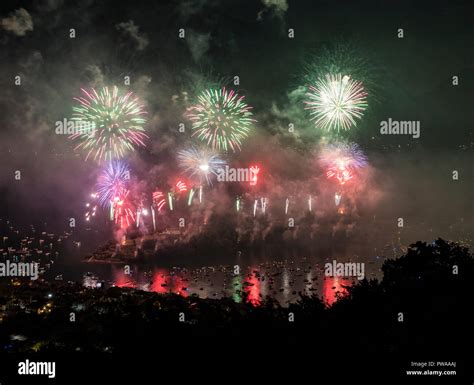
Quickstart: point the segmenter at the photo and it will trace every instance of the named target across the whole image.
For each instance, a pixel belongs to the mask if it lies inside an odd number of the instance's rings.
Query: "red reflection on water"
[[[168,272],[165,270],[161,269],[154,271],[151,287],[150,285],[150,290],[157,293],[165,293],[169,290],[168,285],[166,278],[168,276]]]
[[[114,282],[115,286],[122,288],[127,287],[134,288],[136,287],[136,283],[130,275],[125,274],[123,270],[122,269],[118,269],[113,272],[114,278]]]
[[[260,291],[260,282],[258,278],[252,273],[251,275],[246,277],[244,285],[244,290],[247,295],[247,302],[251,303],[254,306],[258,306],[261,304]]]
[[[340,293],[341,296],[347,294],[347,290],[343,286],[351,286],[351,281],[347,279],[336,277],[325,277],[323,284],[323,295],[325,300],[328,305],[332,305],[337,299],[337,293]]]
[[[150,290],[157,293],[166,293],[171,292],[186,297],[188,296],[187,287],[187,283],[181,276],[177,275],[170,275],[169,271],[165,269],[159,269],[154,272],[151,287],[150,285]]]

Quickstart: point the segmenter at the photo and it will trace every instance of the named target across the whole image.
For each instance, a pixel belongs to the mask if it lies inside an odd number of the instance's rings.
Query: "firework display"
[[[128,166],[124,161],[115,160],[108,163],[99,176],[96,188],[97,188],[98,200],[101,206],[108,208],[116,197],[122,196],[126,193],[127,189],[126,187],[130,178],[130,171]]]
[[[240,151],[243,142],[248,136],[253,124],[255,121],[252,117],[251,107],[243,101],[244,96],[239,96],[235,91],[222,88],[205,90],[198,96],[196,104],[189,108],[187,115],[192,122],[193,136],[197,136],[201,140],[214,149],[226,151],[232,150],[233,152]]]
[[[1,102],[0,325],[0,383],[115,384],[247,382],[258,383],[473,383],[471,285],[474,280],[472,180],[473,131],[472,126],[472,1],[342,1],[251,0],[243,1],[5,1],[0,9],[2,84]]]
[[[361,119],[367,106],[366,97],[367,95],[361,82],[351,79],[349,76],[340,74],[328,74],[323,78],[318,78],[314,85],[310,85],[307,94],[306,108],[310,111],[311,118],[317,128],[328,130],[348,130],[357,124],[357,119]]]
[[[175,203],[180,201],[180,197],[183,193],[187,193],[187,207],[192,206],[195,195],[199,203],[203,202],[203,185],[188,185],[183,179],[178,179],[169,192],[164,194],[161,190],[154,191],[151,195],[152,201],[150,222],[145,219],[149,211],[141,204],[135,209],[132,202],[138,200],[131,195],[130,176],[130,170],[127,164],[121,160],[115,160],[108,163],[100,173],[96,187],[96,198],[99,205],[109,209],[111,219],[122,228],[127,229],[133,222],[137,228],[154,225],[152,230],[156,231],[156,213],[160,213],[166,206],[170,212],[176,210]],[[344,185],[356,176],[356,171],[366,166],[368,162],[367,158],[358,145],[354,143],[337,142],[326,145],[318,154],[320,163],[325,168],[327,178],[337,180],[340,185]],[[188,150],[183,150],[178,153],[179,166],[191,176],[201,173],[200,181],[205,178],[208,173],[214,174],[219,167],[226,163],[212,150],[192,147]],[[264,197],[254,200],[253,211],[255,217],[259,208],[264,216],[268,207],[269,198]],[[249,169],[250,185],[257,185],[260,166],[252,165]],[[242,211],[243,200],[240,196],[235,199],[235,208],[237,212]],[[310,213],[313,209],[313,199],[312,195],[307,195],[306,206]],[[97,207],[91,209],[87,206],[86,220],[89,221],[91,217],[95,215]],[[285,199],[284,213],[288,216],[290,207],[290,197]],[[337,192],[334,197],[334,202],[338,207],[343,193]],[[178,206],[179,211],[185,208]]]
[[[73,121],[83,128],[69,137],[79,142],[76,148],[86,151],[86,158],[108,162],[100,173],[95,189],[97,203],[87,203],[86,222],[95,216],[98,205],[109,210],[110,218],[124,230],[134,223],[137,229],[149,223],[145,219],[148,211],[141,204],[135,209],[133,203],[138,198],[131,192],[137,190],[130,185],[130,171],[128,165],[121,159],[138,147],[145,145],[145,109],[134,94],[121,92],[117,87],[98,89],[82,90],[82,95],[74,100],[80,103],[73,108]],[[212,189],[212,180],[222,168],[229,167],[227,161],[222,158],[218,151],[240,151],[244,141],[249,135],[255,122],[251,107],[244,102],[244,97],[224,88],[207,88],[197,94],[197,99],[186,111],[186,115],[192,122],[192,136],[208,145],[192,145],[177,152],[178,167],[193,182],[189,184],[180,177],[167,193],[158,190],[151,193],[152,204],[150,224],[156,232],[156,215],[165,209],[181,211],[185,207],[174,207],[183,193],[187,193],[187,207],[192,206],[195,195],[201,205],[204,197],[203,186],[204,182]],[[310,81],[305,108],[310,111],[310,117],[317,128],[328,130],[349,130],[362,118],[367,105],[366,99],[367,95],[362,82],[353,79],[342,71],[334,73],[335,67],[327,73],[314,72],[313,77],[307,77]],[[357,169],[363,168],[367,163],[367,158],[356,143],[336,143],[326,145],[318,156],[328,179],[334,179],[342,186],[354,178]],[[248,168],[249,176],[243,181],[258,189],[260,166],[253,164]],[[264,216],[268,206],[268,198],[258,198],[253,203],[253,216],[256,216],[259,205]],[[244,199],[238,196],[235,201],[236,212],[242,211]],[[307,211],[313,211],[313,196],[307,195]],[[285,199],[284,214],[289,215],[290,199]],[[335,196],[335,204],[339,205],[342,195],[339,191]],[[93,131],[86,131],[88,123]]]
[[[338,143],[336,144],[332,144],[323,149],[320,155],[320,161],[327,169],[326,174],[328,178],[336,178],[341,185],[344,184],[353,178],[355,170],[360,169],[366,166],[368,162],[367,158],[358,145],[354,143]]]
[[[124,156],[126,152],[144,144],[144,109],[132,93],[121,94],[117,87],[110,90],[106,87],[99,91],[83,91],[84,96],[76,99],[81,105],[73,109],[75,122],[91,121],[97,131],[94,138],[86,138],[86,132],[72,135],[72,139],[83,139],[78,148],[89,149],[86,158],[109,160],[99,176],[96,186],[96,200],[100,206],[109,209],[110,219],[125,229],[133,223],[140,229],[140,223],[145,224],[146,209],[132,207],[134,198],[129,187],[130,171],[124,160],[116,159]],[[209,147],[191,145],[177,153],[178,166],[186,175],[197,183],[189,185],[180,178],[168,193],[153,191],[151,212],[153,227],[156,231],[156,215],[167,206],[170,211],[175,211],[174,205],[181,193],[188,193],[186,205],[191,207],[195,194],[203,204],[203,183],[206,182],[212,189],[212,176],[216,176],[220,169],[227,166],[227,162],[219,155],[218,150],[240,150],[244,139],[248,137],[254,121],[251,109],[236,92],[223,89],[205,89],[198,97],[198,102],[187,109],[187,115],[193,123],[193,135],[206,143]],[[328,130],[349,129],[360,119],[367,105],[365,101],[366,93],[361,83],[339,73],[318,78],[307,94],[310,100],[306,102],[316,126]],[[354,179],[355,171],[367,165],[367,159],[356,143],[337,143],[325,146],[319,155],[319,159],[329,179],[336,179],[341,186]],[[261,166],[253,165],[249,167],[249,182],[251,186],[257,186]],[[253,213],[255,217],[259,206],[265,215],[268,204],[267,197],[254,200]],[[97,206],[88,203],[86,217],[87,222],[96,214]],[[242,198],[236,198],[236,210],[241,212],[243,203]],[[288,216],[290,199],[286,197],[284,213]],[[313,204],[310,194],[306,206],[311,213]],[[342,195],[336,192],[335,201],[338,206]]]
[[[130,226],[135,219],[134,209],[129,199],[130,192],[128,188],[130,177],[130,171],[128,165],[124,162],[119,160],[115,160],[108,163],[103,169],[98,178],[96,189],[97,192],[91,195],[96,199],[99,205],[104,208],[109,210],[109,214],[110,220],[114,221],[120,228],[125,229]],[[94,216],[96,211],[96,207],[94,207],[91,215],[86,214],[86,220],[89,221],[90,215]]]
[[[116,224],[120,226],[120,228],[125,229],[131,226],[135,220],[135,216],[133,207],[130,203],[128,197],[130,191],[126,191],[117,195],[116,195],[111,203],[111,215]]]
[[[179,151],[177,156],[180,167],[191,177],[197,177],[201,184],[205,179],[209,185],[211,183],[211,175],[217,175],[218,170],[226,165],[226,161],[220,158],[218,153],[211,149],[192,147],[189,149]]]
[[[165,195],[160,191],[154,191],[152,195],[153,203],[159,212],[163,209],[166,204],[166,202]]]
[[[73,108],[73,114],[72,119],[79,128],[69,139],[79,142],[74,149],[86,152],[86,160],[90,158],[101,161],[124,157],[128,151],[132,151],[137,147],[145,145],[146,135],[144,126],[146,121],[143,117],[146,113],[144,107],[132,92],[122,92],[116,87],[105,87],[98,91],[94,89],[89,90],[81,89],[83,95],[74,99],[80,104]]]

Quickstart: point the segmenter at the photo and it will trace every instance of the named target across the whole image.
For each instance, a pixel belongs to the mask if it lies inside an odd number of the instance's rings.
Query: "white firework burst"
[[[198,177],[201,184],[205,179],[209,185],[211,183],[211,175],[217,175],[219,169],[224,167],[226,165],[226,161],[221,158],[218,153],[211,149],[191,147],[191,148],[179,151],[177,156],[180,167],[191,177]]]
[[[309,86],[309,92],[306,94],[309,100],[305,101],[306,105],[306,109],[310,110],[311,120],[314,120],[315,127],[327,130],[348,130],[357,124],[356,119],[361,119],[367,106],[366,98],[367,94],[361,82],[351,79],[349,76],[340,74],[328,74],[323,78],[319,78],[314,85]]]

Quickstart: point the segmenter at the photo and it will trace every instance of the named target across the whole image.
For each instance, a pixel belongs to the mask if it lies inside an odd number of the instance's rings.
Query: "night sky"
[[[311,190],[325,196],[335,189],[316,162],[317,154],[325,143],[324,132],[314,127],[303,104],[308,69],[332,59],[345,46],[351,61],[362,63],[358,70],[369,91],[369,107],[355,128],[335,136],[358,143],[367,155],[370,164],[349,192],[352,202],[350,220],[329,224],[335,228],[342,225],[349,234],[356,227],[360,235],[377,230],[384,243],[396,230],[397,218],[403,217],[408,228],[404,242],[435,238],[470,239],[473,222],[472,190],[474,141],[472,131],[473,113],[474,67],[472,50],[474,9],[472,1],[408,1],[386,2],[253,0],[249,1],[92,1],[68,2],[58,1],[6,1],[0,4],[0,178],[1,216],[20,224],[49,222],[58,230],[65,228],[69,217],[82,218],[85,199],[93,187],[100,168],[94,161],[86,161],[66,136],[55,134],[55,122],[71,116],[73,101],[82,88],[122,85],[124,76],[131,76],[130,88],[145,104],[148,112],[146,128],[150,138],[146,146],[127,156],[136,190],[150,191],[156,186],[165,186],[180,172],[175,159],[177,151],[196,142],[189,129],[184,134],[177,131],[180,123],[191,126],[185,115],[186,109],[199,92],[208,86],[226,85],[245,96],[257,122],[241,153],[226,155],[230,165],[261,164],[260,191],[282,210],[285,194],[304,201]],[[420,121],[421,135],[416,139],[409,135],[380,135],[380,122],[388,119]],[[214,202],[209,210],[223,211],[233,209],[233,192],[220,185],[207,192],[207,200]],[[178,38],[179,28],[185,29],[185,39]],[[21,170],[21,181],[14,179],[15,170]],[[453,181],[452,170],[459,171],[459,180]],[[320,219],[330,203],[322,203]],[[240,85],[232,85],[234,76],[239,76]],[[68,37],[71,28],[75,28],[76,38]],[[295,125],[295,133],[287,132],[290,123]],[[19,74],[22,85],[15,85],[15,78]],[[294,29],[294,39],[288,36],[288,29]],[[453,86],[453,76],[458,76],[459,84]],[[400,27],[404,33],[403,39],[397,36]],[[321,218],[315,232],[324,226]],[[271,220],[280,221],[278,213]]]

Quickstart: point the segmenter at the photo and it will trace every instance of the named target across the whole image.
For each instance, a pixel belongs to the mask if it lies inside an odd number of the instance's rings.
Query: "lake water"
[[[356,283],[358,278],[326,277],[324,273],[324,265],[326,261],[317,261],[303,257],[290,260],[283,260],[244,264],[209,266],[190,269],[179,267],[144,266],[130,265],[90,263],[82,263],[71,266],[53,266],[47,275],[51,280],[57,272],[66,280],[82,281],[84,285],[91,287],[101,284],[108,286],[128,287],[161,293],[174,293],[184,296],[194,294],[202,298],[212,298],[231,297],[238,302],[242,301],[242,292],[247,293],[249,301],[257,305],[267,296],[275,298],[284,306],[297,301],[301,294],[309,295],[316,294],[329,304],[334,302],[339,291],[342,295],[345,291],[344,287]],[[365,276],[370,279],[378,276],[381,261],[365,263]]]

